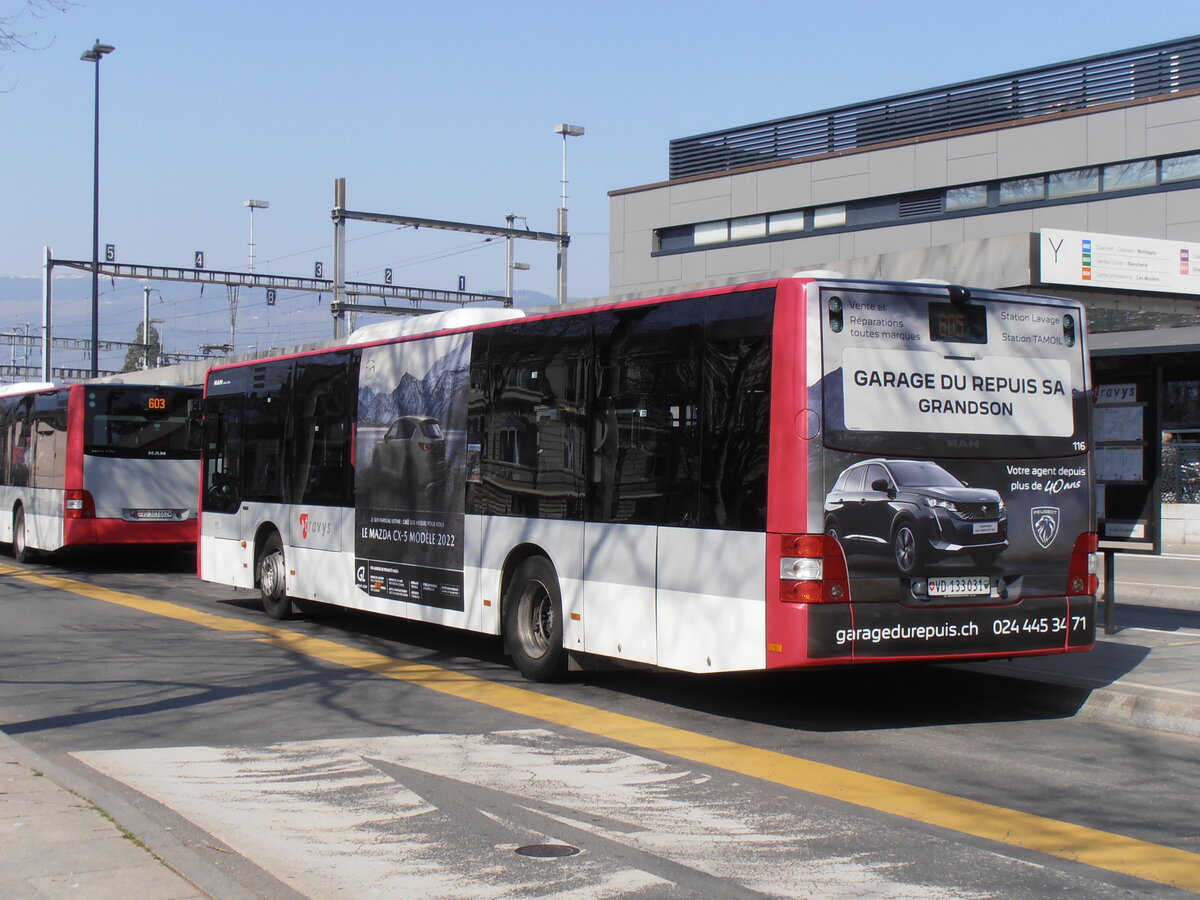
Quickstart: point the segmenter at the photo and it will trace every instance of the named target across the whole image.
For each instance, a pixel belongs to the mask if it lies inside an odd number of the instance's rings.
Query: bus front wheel
[[[504,631],[509,651],[519,672],[528,679],[536,681],[551,681],[562,677],[567,667],[567,653],[563,645],[562,601],[560,589],[555,569],[546,557],[534,556],[523,561],[517,568],[508,586],[504,600]]]
[[[290,618],[294,612],[291,598],[287,596],[286,585],[286,563],[281,539],[277,533],[272,533],[263,544],[256,567],[256,572],[263,608],[266,614],[272,619],[281,620]]]

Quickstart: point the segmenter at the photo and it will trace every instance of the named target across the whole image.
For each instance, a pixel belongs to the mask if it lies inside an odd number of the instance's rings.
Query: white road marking
[[[703,773],[610,748],[586,745],[541,729],[484,734],[411,736],[280,743],[264,747],[195,747],[79,752],[76,758],[173,809],[305,895],[316,897],[383,895],[457,899],[572,895],[581,898],[695,896],[697,884],[723,897],[778,896],[956,898],[981,896],[974,893],[896,881],[897,861],[872,854],[863,859],[814,852],[813,845],[836,838],[845,825],[821,809],[814,812],[783,803],[764,803],[758,791],[739,792]],[[531,844],[569,844],[583,851],[568,858],[540,859],[517,855],[515,848]]]

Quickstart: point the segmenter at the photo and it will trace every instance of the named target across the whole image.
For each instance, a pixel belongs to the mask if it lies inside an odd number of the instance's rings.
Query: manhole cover
[[[579,848],[563,844],[537,844],[523,846],[516,849],[517,854],[530,857],[547,858],[558,858],[571,856],[580,853]]]

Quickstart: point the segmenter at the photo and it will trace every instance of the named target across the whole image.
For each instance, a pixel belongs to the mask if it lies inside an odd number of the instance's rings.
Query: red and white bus
[[[186,445],[187,402],[201,396],[199,388],[110,384],[80,384],[59,387],[43,382],[0,388],[0,541],[11,543],[17,561],[26,561],[34,551],[53,551],[67,546],[125,544],[194,544],[197,537],[199,451]]]
[[[520,311],[462,311],[364,329],[344,347],[211,369],[207,378],[199,572],[205,580],[260,590],[267,614],[283,618],[311,600],[501,636],[527,678],[555,678],[573,660],[608,659],[701,673],[894,660],[979,658],[1085,650],[1095,642],[1094,504],[1090,458],[1089,370],[1082,308],[1074,301],[954,287],[798,277],[519,317]]]

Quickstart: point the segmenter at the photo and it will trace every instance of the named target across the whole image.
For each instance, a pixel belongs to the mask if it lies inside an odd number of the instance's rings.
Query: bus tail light
[[[834,538],[819,534],[781,535],[779,579],[779,597],[783,602],[800,603],[837,603],[850,601],[846,565],[840,546]]]
[[[92,495],[87,490],[67,490],[65,494],[64,517],[68,519],[86,519],[95,518],[95,505]]]
[[[1094,595],[1098,593],[1098,570],[1099,566],[1098,537],[1097,533],[1085,533],[1080,535],[1075,544],[1071,555],[1066,590],[1067,595]]]

